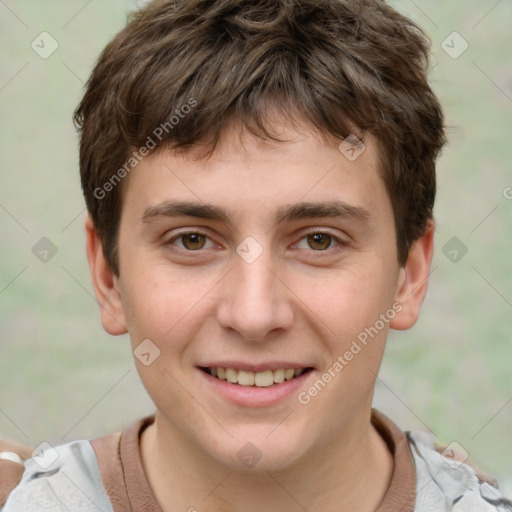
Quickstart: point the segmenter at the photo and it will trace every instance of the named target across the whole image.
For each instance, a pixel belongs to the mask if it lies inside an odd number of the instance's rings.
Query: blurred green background
[[[118,430],[154,409],[137,378],[127,337],[113,338],[102,331],[88,273],[84,249],[84,204],[79,183],[76,135],[70,118],[99,51],[124,24],[136,2],[125,0],[70,0],[66,1],[4,0],[0,1],[0,44],[2,59],[0,70],[0,435],[34,446],[44,439],[53,444]],[[512,304],[511,267],[512,199],[511,147],[512,123],[512,1],[476,0],[429,1],[395,0],[392,5],[418,22],[429,34],[433,43],[431,81],[444,106],[449,126],[449,143],[438,165],[437,242],[429,293],[419,322],[411,331],[391,333],[375,396],[375,406],[392,417],[404,429],[431,429],[443,443],[458,442],[480,466],[497,476],[507,495],[512,496]],[[44,264],[31,250],[43,236],[51,240],[58,252]],[[47,31],[60,46],[45,60],[30,46],[33,40],[40,54],[51,50],[52,41],[41,33]]]

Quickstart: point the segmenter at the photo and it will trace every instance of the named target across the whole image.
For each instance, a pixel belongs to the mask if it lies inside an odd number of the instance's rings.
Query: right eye
[[[175,242],[180,241],[180,244],[176,244],[178,248],[184,251],[189,251],[191,252],[198,251],[204,248],[209,238],[205,233],[198,231],[188,231],[186,232],[182,232],[169,240],[167,244],[171,245],[175,245]],[[211,247],[214,245],[210,239]]]

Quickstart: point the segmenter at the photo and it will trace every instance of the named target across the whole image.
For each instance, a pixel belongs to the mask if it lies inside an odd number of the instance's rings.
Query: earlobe
[[[93,286],[98,304],[99,304],[102,324],[105,331],[112,335],[121,335],[127,333],[126,322],[119,289],[119,283],[105,257],[101,242],[91,219],[89,215],[85,221],[86,237],[86,248]]]
[[[420,308],[425,297],[428,286],[431,264],[433,256],[435,224],[432,219],[428,224],[425,232],[423,236],[415,241],[411,246],[406,264],[400,270],[397,295],[395,300],[401,305],[402,309],[390,323],[390,328],[398,330],[404,330],[413,326],[418,319]]]

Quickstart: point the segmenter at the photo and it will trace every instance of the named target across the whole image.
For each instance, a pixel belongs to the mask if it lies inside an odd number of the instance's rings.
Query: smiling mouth
[[[251,387],[267,387],[280,384],[293,379],[310,372],[313,368],[282,369],[268,370],[259,372],[255,372],[218,367],[213,368],[201,367],[200,369],[209,375],[220,380],[223,380],[236,385]]]

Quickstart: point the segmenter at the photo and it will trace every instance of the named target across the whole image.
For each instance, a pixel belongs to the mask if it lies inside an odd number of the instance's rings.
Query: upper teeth
[[[209,369],[212,375],[222,380],[226,380],[231,383],[237,383],[244,386],[250,386],[265,387],[273,385],[275,383],[281,383],[285,380],[289,380],[302,374],[304,370],[303,368],[297,369],[284,369],[268,370],[260,372],[254,372],[242,370],[238,370],[231,368],[226,368],[218,367]]]

